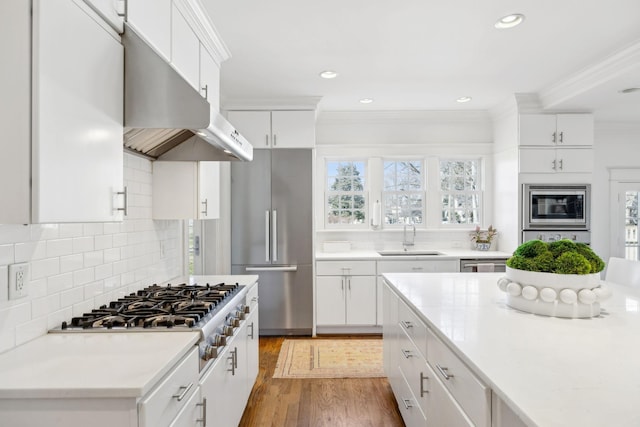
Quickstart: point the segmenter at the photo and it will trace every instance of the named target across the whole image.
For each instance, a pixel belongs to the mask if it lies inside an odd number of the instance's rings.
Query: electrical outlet
[[[17,299],[25,297],[28,295],[29,274],[29,263],[21,263],[9,265],[9,300]]]

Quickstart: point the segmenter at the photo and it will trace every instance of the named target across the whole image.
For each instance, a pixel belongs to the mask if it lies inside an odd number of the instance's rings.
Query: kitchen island
[[[385,314],[394,313],[394,300],[401,307],[395,311],[401,324],[397,335],[403,337],[405,326],[411,339],[430,366],[421,367],[426,372],[437,372],[425,387],[439,386],[448,392],[453,406],[461,410],[463,422],[455,425],[467,425],[472,422],[478,425],[509,426],[517,424],[531,426],[640,426],[640,358],[640,293],[636,290],[608,283],[614,295],[602,303],[602,315],[587,319],[566,319],[540,316],[517,311],[507,306],[505,294],[498,289],[496,282],[504,273],[461,274],[457,273],[390,273],[385,275]],[[451,353],[472,376],[471,385],[479,390],[469,406],[465,396],[456,396],[455,383],[466,379],[441,364],[432,363],[431,356],[441,351]],[[401,364],[408,353],[405,349],[398,357],[385,360],[385,365],[400,406],[411,400],[399,395],[394,360]],[[394,330],[385,317],[385,346],[394,345]],[[404,320],[402,306],[418,319],[414,323]],[[427,338],[423,339],[415,332],[423,324]],[[423,412],[429,426],[430,415],[427,403]],[[501,420],[505,412],[512,422]],[[478,401],[489,408],[478,409]],[[420,387],[424,375],[420,372]],[[398,346],[403,346],[402,340],[398,339]]]

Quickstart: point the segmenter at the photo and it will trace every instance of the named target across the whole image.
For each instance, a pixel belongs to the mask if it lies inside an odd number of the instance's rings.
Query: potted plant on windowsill
[[[516,309],[536,314],[559,317],[578,318],[592,317],[600,314],[600,302],[611,295],[610,289],[601,286],[599,273],[604,269],[605,263],[588,245],[566,239],[548,243],[538,240],[527,241],[518,247],[511,258],[507,260],[506,276],[498,280],[498,287],[507,294],[507,304]]]
[[[476,250],[484,251],[488,251],[491,247],[492,241],[497,234],[497,230],[491,224],[487,230],[481,230],[480,226],[476,226],[475,230],[471,234],[471,240],[474,245]]]

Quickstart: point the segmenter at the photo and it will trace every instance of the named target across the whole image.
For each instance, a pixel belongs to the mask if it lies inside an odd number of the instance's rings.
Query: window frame
[[[341,157],[326,157],[324,160],[324,196],[323,201],[324,205],[323,214],[323,220],[325,229],[369,229],[370,216],[369,207],[369,183],[370,179],[369,172],[369,158],[360,156],[356,157],[347,156]],[[330,190],[329,177],[329,163],[363,163],[363,170],[361,175],[364,182],[362,191],[351,191],[347,192]],[[329,213],[332,210],[329,205],[329,198],[335,196],[344,196],[362,196],[364,200],[364,205],[362,208],[364,215],[364,221],[361,223],[329,223]]]
[[[386,223],[386,195],[419,195],[422,200],[422,223],[413,224],[419,228],[427,228],[427,203],[428,193],[427,188],[428,184],[427,173],[427,159],[423,156],[410,156],[394,157],[386,156],[381,159],[381,169],[379,178],[381,182],[380,194],[381,204],[381,226],[390,229],[395,229],[403,227],[406,224],[399,221],[393,224]],[[389,191],[385,190],[385,163],[390,162],[398,163],[401,162],[415,162],[420,161],[420,182],[421,186],[420,190],[413,191],[397,190]]]
[[[467,229],[478,225],[482,226],[484,215],[484,184],[485,180],[484,173],[484,164],[482,156],[465,157],[461,156],[447,156],[445,157],[438,157],[436,161],[437,167],[437,174],[438,178],[435,191],[437,194],[437,205],[439,206],[438,221],[438,227],[448,229],[454,228],[459,229]],[[477,171],[476,175],[477,179],[477,190],[443,190],[441,186],[441,163],[446,161],[451,162],[462,162],[475,161]],[[454,195],[458,194],[477,195],[478,199],[477,216],[474,222],[470,223],[444,223],[442,219],[442,211],[444,210],[443,197],[447,194]]]

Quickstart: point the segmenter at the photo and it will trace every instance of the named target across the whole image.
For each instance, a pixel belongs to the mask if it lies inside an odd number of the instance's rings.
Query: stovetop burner
[[[240,287],[237,283],[229,285],[222,283],[214,285],[189,285],[185,284],[160,286],[155,284],[112,302],[81,316],[73,317],[70,323],[62,322],[61,329],[104,329],[123,328],[127,329],[138,328],[194,328],[208,316],[213,314],[224,305],[226,300],[239,291]]]

